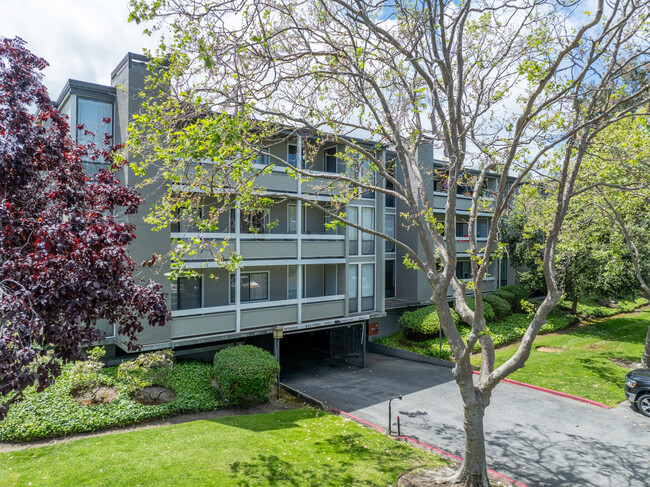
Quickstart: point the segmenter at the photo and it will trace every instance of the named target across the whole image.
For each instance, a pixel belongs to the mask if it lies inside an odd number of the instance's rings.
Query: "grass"
[[[450,348],[444,336],[442,340],[442,349],[438,337],[420,341],[409,340],[400,329],[392,336],[377,339],[376,342],[389,347],[406,350],[424,355],[447,360],[453,360]],[[496,348],[515,341],[522,337],[530,321],[529,315],[522,313],[517,313],[505,317],[494,323],[488,323],[488,329]],[[539,333],[551,333],[565,328],[577,322],[577,318],[560,309],[553,309],[549,315],[547,321]],[[460,326],[459,330],[463,339],[469,334],[470,328],[466,326]],[[475,354],[480,352],[480,345],[477,343],[474,349]]]
[[[611,308],[602,306],[597,302],[598,297],[590,296],[579,298],[577,309],[578,314],[585,317],[609,317],[624,312],[630,312],[639,307],[648,304],[648,300],[643,297],[638,297],[620,298],[616,300],[616,307]],[[558,305],[559,307],[567,310],[571,310],[572,304],[571,300],[562,299]]]
[[[71,365],[64,366],[62,374],[54,384],[41,393],[37,393],[33,387],[25,391],[25,399],[12,406],[6,418],[0,422],[0,441],[21,442],[130,425],[139,422],[168,416],[177,413],[213,410],[225,405],[210,382],[211,364],[189,361],[177,361],[169,374],[169,385],[176,393],[176,398],[167,404],[148,406],[142,405],[131,399],[127,384],[117,378],[117,367],[104,368],[103,373],[108,383],[118,388],[119,396],[109,404],[99,405],[81,405],[74,400],[70,393],[71,383],[69,375]]]
[[[0,485],[9,487],[19,485],[58,486],[78,485],[115,486],[135,485],[148,486],[344,486],[360,485],[377,486],[395,485],[398,475],[411,468],[423,466],[435,467],[445,463],[440,458],[398,442],[346,420],[313,409],[298,409],[276,413],[250,416],[238,416],[83,439],[72,442],[9,453],[0,454]]]
[[[510,378],[519,381],[587,398],[613,406],[624,400],[622,389],[626,372],[631,370],[612,363],[612,359],[639,362],[642,355],[647,330],[650,325],[650,309],[638,313],[605,319],[556,335],[537,338],[525,367],[512,374]],[[515,353],[516,345],[496,351],[496,365],[501,364]],[[540,347],[561,349],[554,352],[539,351]],[[480,356],[475,356],[471,359],[475,365],[480,365]]]

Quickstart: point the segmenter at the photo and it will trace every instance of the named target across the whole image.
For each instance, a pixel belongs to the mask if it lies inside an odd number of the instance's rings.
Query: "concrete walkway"
[[[530,486],[648,487],[650,483],[650,419],[634,411],[625,403],[609,410],[503,382],[495,390],[485,416],[488,467]],[[393,416],[400,414],[402,434],[463,457],[463,413],[461,399],[450,369],[376,354],[369,354],[366,370],[350,366],[320,366],[310,370],[292,371],[283,378],[283,382],[323,402],[329,407],[340,409],[387,429],[388,399],[402,393],[403,401],[393,400]]]

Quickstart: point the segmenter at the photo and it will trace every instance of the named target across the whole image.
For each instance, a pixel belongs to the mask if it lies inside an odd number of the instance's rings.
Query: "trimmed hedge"
[[[411,311],[404,312],[399,318],[398,325],[403,331],[405,336],[413,340],[424,340],[429,339],[438,335],[440,330],[440,321],[434,305],[431,305]],[[455,324],[461,323],[460,317],[452,308],[451,313]]]
[[[487,294],[483,296],[484,302],[490,304],[494,311],[496,319],[501,319],[505,317],[511,313],[512,308],[509,302],[503,298],[493,294]]]
[[[495,312],[490,303],[484,300],[483,304],[484,306],[484,315],[486,323],[490,323],[494,321],[495,317]],[[475,298],[467,298],[466,300],[468,307],[474,311],[475,309]],[[461,324],[465,324],[464,322]]]
[[[513,311],[522,311],[521,302],[523,300],[527,300],[530,296],[530,290],[526,287],[522,285],[508,285],[500,288],[500,290],[512,293],[515,297],[515,302],[511,303]]]
[[[499,297],[507,301],[511,307],[511,312],[515,310],[517,302],[517,298],[514,293],[500,288],[492,293],[493,296]]]
[[[265,402],[269,400],[269,394],[280,370],[280,366],[275,357],[263,349],[250,345],[236,345],[222,350],[215,354],[213,372],[219,388],[228,404],[245,406],[252,404]]]

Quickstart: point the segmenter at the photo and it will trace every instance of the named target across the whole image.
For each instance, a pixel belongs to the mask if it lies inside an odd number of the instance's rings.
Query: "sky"
[[[50,66],[44,70],[45,77],[44,82],[53,100],[57,98],[68,78],[109,85],[111,72],[128,51],[140,53],[144,47],[153,49],[158,41],[142,34],[142,26],[128,22],[128,0],[0,0],[0,37],[20,37],[27,41],[27,47],[37,55],[46,59]]]

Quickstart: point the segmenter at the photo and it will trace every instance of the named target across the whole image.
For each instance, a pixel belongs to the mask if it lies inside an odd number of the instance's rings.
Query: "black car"
[[[639,411],[646,416],[650,417],[650,369],[636,369],[629,372],[626,376],[626,381],[625,392],[626,396],[631,402],[637,406]]]

